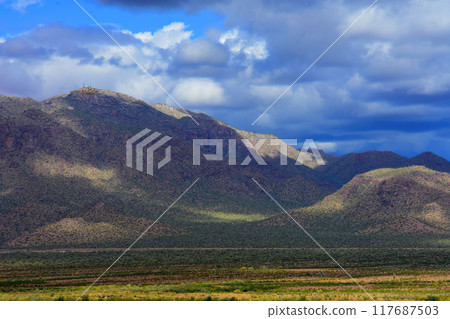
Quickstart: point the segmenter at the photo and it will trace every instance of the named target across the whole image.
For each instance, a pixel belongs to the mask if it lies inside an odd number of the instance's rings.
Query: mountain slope
[[[413,165],[419,165],[424,166],[433,170],[444,172],[450,172],[450,162],[443,158],[431,152],[424,152],[410,159],[410,163]]]
[[[326,165],[317,168],[326,176],[338,184],[342,185],[351,180],[354,176],[379,168],[396,168],[410,166],[408,158],[396,154],[388,151],[370,151],[362,153],[351,153],[332,160]]]
[[[119,166],[124,164],[124,142],[142,129],[147,128],[172,137],[172,161],[153,178],[143,178],[141,173],[134,174],[126,167],[123,177],[139,178],[139,185],[147,190],[155,189],[155,182],[166,192],[173,190],[168,197],[173,198],[176,191],[182,192],[180,185],[187,187],[185,182],[200,177],[208,186],[203,189],[202,201],[206,208],[230,209],[231,203],[236,203],[235,211],[247,206],[247,201],[253,198],[248,192],[241,192],[242,182],[251,182],[250,176],[257,177],[272,190],[272,185],[288,177],[296,177],[297,183],[301,183],[303,188],[312,189],[311,193],[319,196],[308,196],[304,198],[291,198],[288,204],[291,207],[309,205],[337,188],[329,183],[324,183],[317,173],[305,166],[292,165],[299,152],[289,145],[289,166],[279,166],[279,147],[270,145],[268,139],[260,150],[268,165],[262,167],[257,165],[253,159],[249,166],[229,166],[226,160],[222,162],[212,162],[202,161],[201,166],[192,166],[192,139],[219,138],[224,139],[224,154],[229,154],[228,139],[238,139],[236,155],[237,163],[241,163],[248,154],[247,149],[240,140],[247,137],[254,145],[258,139],[267,139],[277,137],[238,130],[205,114],[189,112],[200,125],[196,125],[191,119],[182,112],[162,104],[151,105],[123,94],[102,90],[95,90],[93,94],[84,94],[82,90],[77,90],[43,101],[46,108],[54,110],[50,115],[62,125],[69,128],[95,142],[97,147],[108,148],[104,157],[105,162],[115,161],[114,165],[120,160]],[[212,151],[207,147],[203,147],[205,152]]]
[[[87,211],[70,214],[54,223],[50,223],[22,233],[17,237],[5,243],[7,247],[48,246],[61,246],[75,244],[104,243],[126,240],[131,241],[140,235],[153,221],[143,218],[137,218],[125,215],[112,206],[100,203]],[[151,229],[150,233],[159,236],[169,236],[182,234],[181,231],[162,222],[155,224]]]
[[[29,98],[14,97],[6,96],[0,94],[0,116],[4,116],[21,114],[23,111],[34,108],[38,109],[43,107],[43,105],[37,101],[33,99]]]
[[[333,157],[323,153],[327,163],[325,166],[319,166],[315,169],[322,172],[324,177],[339,185],[342,185],[348,182],[355,176],[375,169],[384,168],[397,168],[417,165],[426,167],[436,171],[445,172],[450,172],[450,162],[443,158],[431,152],[425,152],[410,159],[388,151],[367,151],[369,152],[347,154],[340,157]]]
[[[60,243],[74,244],[121,240],[130,235],[116,221],[128,217],[130,230],[137,229],[132,221],[143,217],[143,226],[156,219],[196,178],[201,180],[166,218],[168,223],[181,231],[186,231],[205,219],[204,211],[213,216],[227,214],[244,215],[243,221],[254,216],[269,216],[275,213],[259,196],[257,187],[250,178],[255,178],[263,184],[288,207],[301,207],[313,204],[335,189],[334,185],[322,181],[315,171],[305,166],[280,166],[276,157],[278,147],[264,146],[263,155],[268,165],[261,167],[256,165],[254,160],[247,166],[229,166],[227,162],[211,162],[203,161],[201,166],[192,166],[192,139],[197,138],[249,139],[254,142],[259,137],[270,138],[256,133],[240,131],[203,114],[192,113],[201,126],[198,126],[180,111],[161,104],[153,106],[124,94],[94,89],[87,91],[83,89],[71,92],[40,102],[15,98],[3,98],[4,103],[0,112],[0,221],[0,244],[17,245],[57,244],[54,239],[60,237]],[[125,166],[125,141],[145,127],[171,137],[172,161],[151,176]],[[105,219],[108,214],[106,209],[99,209],[97,214],[104,217],[97,220],[86,219],[85,214],[100,203],[108,203],[121,217],[116,217],[113,221]],[[237,159],[239,163],[249,154],[243,143],[237,144]],[[111,236],[118,229],[128,236]],[[70,232],[63,233],[64,227],[73,229],[77,236]],[[163,152],[156,152],[156,160],[162,158]],[[101,235],[91,234],[101,227]]]
[[[407,167],[414,160],[445,169],[445,160],[427,153],[411,160],[389,152],[370,152],[339,157],[327,156],[327,165],[323,167],[293,165],[300,152],[289,146],[288,166],[279,166],[279,147],[268,144],[275,136],[239,130],[204,114],[189,112],[200,125],[196,125],[184,112],[164,104],[151,105],[127,95],[104,90],[80,89],[39,102],[29,99],[0,97],[0,246],[22,247],[43,246],[115,246],[127,243],[160,215],[198,177],[199,182],[157,224],[151,236],[145,236],[142,241],[144,245],[189,245],[196,247],[203,245],[247,246],[264,242],[268,245],[283,245],[284,234],[274,234],[270,238],[258,224],[262,220],[279,214],[278,208],[259,188],[252,179],[256,180],[288,210],[295,210],[305,224],[319,229],[350,233],[397,232],[416,234],[444,234],[448,216],[448,184],[443,183],[447,175],[417,168],[401,169],[395,178],[366,174],[354,176],[379,167]],[[172,161],[151,176],[125,166],[125,141],[145,128],[171,136]],[[200,167],[192,164],[192,141],[196,138],[219,138],[224,140],[224,154],[229,154],[228,139],[237,139],[237,165],[228,165],[228,161],[201,161]],[[267,139],[260,152],[267,164],[259,167],[253,159],[248,166],[239,165],[249,153],[240,140],[244,138],[255,144],[258,139]],[[164,156],[163,148],[155,153],[156,162]],[[203,147],[202,153],[214,153],[215,148]],[[278,216],[262,223],[281,223]],[[337,192],[341,184],[354,179]]]
[[[335,193],[326,197],[320,202],[310,207],[299,210],[293,212],[293,216],[301,223],[308,227],[338,232],[402,234],[450,234],[450,174],[438,172],[419,166],[413,166],[399,169],[378,169],[357,176]],[[282,216],[265,223],[266,225],[287,224],[287,218]]]

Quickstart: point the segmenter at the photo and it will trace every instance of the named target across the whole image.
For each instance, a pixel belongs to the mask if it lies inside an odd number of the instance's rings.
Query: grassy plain
[[[131,250],[85,295],[84,299],[95,300],[370,300],[368,296],[319,249],[278,249],[270,248],[248,249],[223,248],[146,249]],[[450,273],[449,268],[450,248],[424,249],[351,249],[345,248],[328,250],[376,300],[450,300]],[[0,251],[0,300],[74,300],[121,254],[121,249],[80,249],[66,250]]]

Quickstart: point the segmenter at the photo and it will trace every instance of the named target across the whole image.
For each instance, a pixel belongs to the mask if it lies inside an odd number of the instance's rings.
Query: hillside
[[[0,244],[15,245],[88,243],[125,240],[134,236],[134,229],[142,229],[131,224],[132,232],[128,232],[117,222],[126,217],[130,220],[144,218],[140,223],[147,225],[161,214],[197,177],[201,181],[173,210],[167,220],[177,229],[188,229],[197,222],[220,221],[216,216],[235,216],[231,220],[251,220],[275,214],[261,197],[251,177],[257,178],[287,206],[292,208],[312,205],[337,187],[322,181],[312,169],[293,165],[282,167],[278,165],[277,147],[265,145],[261,151],[268,165],[259,168],[253,161],[247,166],[230,166],[225,162],[202,162],[201,166],[192,166],[192,138],[248,138],[252,141],[264,136],[255,133],[240,131],[203,114],[192,114],[200,124],[199,127],[183,113],[164,104],[150,105],[124,94],[93,89],[91,91],[77,90],[39,102],[29,99],[2,96],[0,112],[0,191],[1,209]],[[146,127],[171,137],[172,161],[152,177],[125,166],[125,141]],[[102,203],[107,203],[116,213],[112,220],[104,208],[97,213],[104,218],[94,221],[85,218],[86,213]],[[237,162],[242,161],[248,153],[243,145],[237,144]],[[76,229],[77,236],[63,231],[64,227]],[[156,160],[164,154],[156,153]],[[101,235],[94,233],[101,228]]]
[[[137,218],[123,214],[112,206],[100,203],[86,211],[82,212],[69,214],[62,219],[44,226],[30,228],[28,231],[24,231],[17,237],[8,241],[4,246],[11,247],[48,246],[61,246],[75,244],[104,243],[125,240],[133,240],[141,234],[153,221],[145,218]],[[151,234],[158,236],[170,236],[183,234],[180,230],[170,226],[163,222],[159,222],[154,225],[151,230]],[[8,218],[22,218],[26,216],[18,210],[15,216],[8,216]],[[5,222],[4,217],[2,222]]]
[[[340,157],[332,156],[326,154],[322,154],[328,165],[315,167],[317,171],[322,172],[325,178],[341,186],[351,180],[355,176],[373,170],[383,168],[397,168],[417,165],[426,167],[433,170],[443,172],[450,172],[450,162],[443,158],[431,152],[425,152],[409,159],[389,151],[367,151],[369,152],[347,154]]]
[[[419,166],[413,166],[404,168],[392,169],[378,169],[356,176],[339,190],[313,206],[293,212],[293,217],[307,227],[338,232],[396,234],[450,234],[450,174],[438,172]],[[287,225],[289,220],[285,215],[277,218],[273,218],[262,224],[269,225]]]
[[[286,244],[286,233],[272,232],[270,236],[259,226],[261,221],[270,218],[265,223],[277,222],[279,209],[258,187],[251,178],[256,180],[288,210],[294,210],[305,216],[305,221],[320,228],[322,218],[331,216],[335,231],[344,231],[350,234],[381,232],[375,228],[379,220],[374,217],[354,228],[347,222],[356,219],[361,222],[366,215],[379,216],[382,212],[388,217],[380,222],[387,227],[398,230],[399,210],[411,214],[408,226],[415,231],[399,230],[413,234],[442,234],[445,227],[448,188],[423,188],[423,173],[411,173],[407,180],[416,192],[409,195],[419,200],[404,199],[408,206],[393,202],[393,208],[379,199],[388,198],[404,185],[396,179],[386,180],[387,187],[368,193],[358,190],[346,191],[353,183],[364,185],[371,173],[358,176],[338,191],[342,184],[359,174],[381,167],[395,167],[410,166],[411,161],[422,161],[428,166],[445,169],[447,160],[426,153],[410,160],[391,152],[352,153],[341,157],[324,155],[327,162],[325,167],[293,165],[299,151],[289,146],[288,166],[279,166],[279,147],[266,144],[259,151],[268,165],[258,166],[253,159],[248,166],[229,166],[227,161],[219,162],[202,161],[200,166],[192,165],[192,138],[249,139],[254,145],[258,139],[270,139],[276,136],[239,130],[204,114],[189,112],[200,125],[196,125],[183,111],[164,104],[151,105],[127,95],[99,89],[80,89],[38,102],[28,98],[0,97],[0,246],[18,247],[47,246],[114,246],[126,244],[154,220],[196,179],[201,179],[170,211],[142,241],[144,245],[167,246],[220,247],[282,246]],[[145,128],[171,136],[172,161],[151,176],[125,166],[125,141]],[[238,164],[242,162],[249,152],[239,141],[236,150]],[[346,209],[323,210],[329,201],[343,203]],[[164,155],[162,151],[154,153],[157,161]],[[298,243],[298,238],[290,237],[290,245]],[[228,154],[228,143],[224,142],[224,154]],[[204,147],[203,152],[214,152],[212,148]],[[380,179],[372,179],[370,185],[376,185]],[[346,192],[356,197],[342,197]]]
[[[353,153],[347,154],[329,161],[327,165],[317,168],[333,181],[341,185],[345,184],[355,176],[375,169],[384,168],[396,168],[410,166],[409,159],[389,151],[368,151],[370,152],[358,153]]]
[[[419,165],[424,166],[433,170],[450,173],[450,162],[443,158],[431,152],[424,152],[410,159],[410,163],[413,165]]]

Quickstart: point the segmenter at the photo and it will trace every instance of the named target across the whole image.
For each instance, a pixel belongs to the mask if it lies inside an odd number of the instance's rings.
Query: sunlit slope
[[[450,233],[450,174],[434,171],[421,166],[412,166],[398,169],[379,169],[358,175],[336,192],[313,206],[292,212],[293,216],[308,227],[338,232],[400,234],[441,234]],[[265,225],[287,225],[290,220],[285,216],[265,221]]]

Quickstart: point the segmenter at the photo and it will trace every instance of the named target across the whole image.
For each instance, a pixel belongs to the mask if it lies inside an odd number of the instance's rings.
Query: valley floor
[[[371,300],[368,296],[318,249],[202,249],[139,249],[130,251],[84,296],[83,300]],[[450,248],[436,249],[333,249],[329,251],[368,292],[375,300],[450,300],[450,268],[448,264]],[[85,290],[121,253],[113,249],[106,250],[78,249],[57,250],[0,251],[0,300],[76,300]]]

